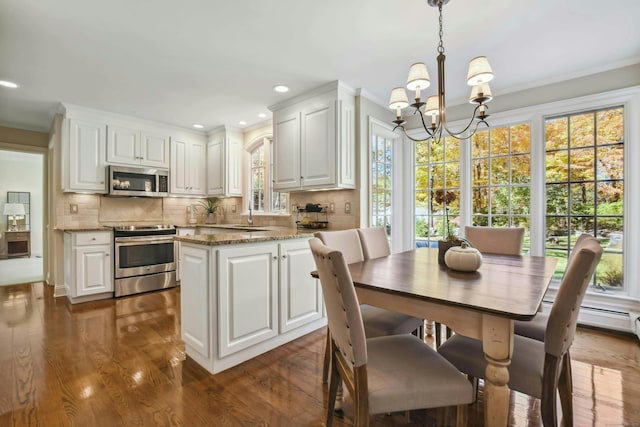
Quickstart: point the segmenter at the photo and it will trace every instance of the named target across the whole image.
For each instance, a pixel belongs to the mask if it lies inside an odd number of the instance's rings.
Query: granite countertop
[[[238,230],[235,232],[215,234],[201,234],[190,236],[175,236],[175,240],[187,243],[198,244],[210,246],[239,244],[242,243],[250,243],[291,239],[309,237],[313,237],[313,230],[301,230],[293,228],[271,227],[259,227],[262,228],[272,228],[275,230],[265,231],[260,231]]]
[[[102,225],[82,225],[80,226],[71,226],[55,227],[54,229],[55,231],[70,232],[99,231],[113,231],[113,227],[110,227]]]

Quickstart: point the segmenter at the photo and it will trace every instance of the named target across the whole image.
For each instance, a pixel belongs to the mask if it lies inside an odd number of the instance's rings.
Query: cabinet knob
[[[104,181],[100,181],[100,184],[104,184]]]
[[[110,257],[109,256],[108,252],[107,254],[105,254],[106,257]]]
[[[90,240],[94,241],[97,239],[94,237]]]
[[[273,260],[277,260],[279,258],[277,256],[273,256]]]
[[[285,255],[283,255],[282,258],[285,259],[288,257]]]

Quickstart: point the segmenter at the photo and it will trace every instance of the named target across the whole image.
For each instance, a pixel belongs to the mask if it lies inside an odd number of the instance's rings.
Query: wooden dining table
[[[438,250],[433,248],[421,248],[348,265],[350,270],[360,303],[367,304],[446,324],[457,333],[481,340],[487,364],[484,389],[484,426],[507,426],[509,407],[508,369],[513,351],[514,320],[531,320],[537,313],[553,275],[557,262],[556,258],[528,256],[511,256],[484,254],[481,267],[476,272],[456,272],[438,264]]]

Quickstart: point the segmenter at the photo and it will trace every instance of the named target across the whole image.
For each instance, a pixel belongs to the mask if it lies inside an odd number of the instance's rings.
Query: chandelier
[[[488,125],[486,118],[488,117],[486,103],[492,99],[491,91],[488,83],[494,76],[486,56],[480,56],[472,59],[469,64],[467,79],[467,84],[472,87],[469,102],[476,105],[468,123],[462,130],[455,132],[447,128],[445,93],[445,60],[443,40],[443,30],[442,7],[450,0],[427,0],[428,4],[433,7],[437,6],[439,11],[439,40],[437,61],[438,71],[438,94],[427,98],[426,103],[421,100],[421,91],[430,86],[430,79],[427,67],[424,63],[415,63],[410,68],[406,88],[415,92],[415,103],[409,104],[406,91],[403,87],[393,88],[388,106],[396,111],[395,129],[400,128],[409,140],[416,141],[433,139],[437,141],[441,140],[443,132],[459,140],[468,138],[475,134],[480,124]],[[401,110],[409,106],[414,109],[413,114],[419,114],[424,129],[428,137],[415,139],[408,135],[404,127],[405,122],[402,118]],[[430,125],[426,123],[425,116],[430,117]]]

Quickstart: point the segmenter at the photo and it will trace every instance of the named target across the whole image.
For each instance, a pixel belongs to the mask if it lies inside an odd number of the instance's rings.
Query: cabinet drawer
[[[11,242],[24,241],[29,239],[29,232],[10,232],[6,233],[6,241]]]
[[[91,245],[108,244],[112,244],[112,238],[110,232],[81,232],[77,233],[73,233],[75,238],[74,244],[77,246]]]

